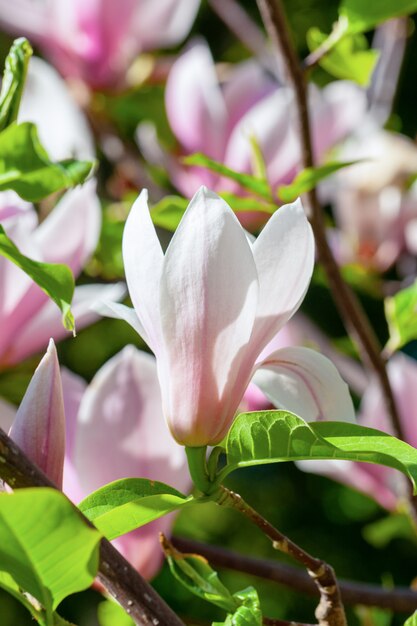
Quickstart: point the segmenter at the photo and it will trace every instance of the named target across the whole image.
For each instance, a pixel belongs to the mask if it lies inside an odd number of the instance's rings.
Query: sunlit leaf
[[[293,201],[302,194],[312,190],[318,183],[339,170],[358,163],[358,161],[350,161],[346,162],[333,162],[320,166],[307,168],[298,173],[291,184],[280,186],[277,191],[279,198],[284,202],[291,202]]]
[[[221,163],[213,160],[201,153],[197,153],[183,158],[183,162],[187,165],[193,166],[204,167],[234,181],[238,183],[242,188],[252,192],[269,201],[272,201],[271,192],[268,183],[264,180],[250,175],[237,172],[233,170]]]
[[[392,18],[407,15],[417,11],[417,0],[366,0],[366,3],[362,0],[342,0],[339,10],[340,15],[348,21],[348,32],[351,33],[365,32],[372,29],[379,24]]]
[[[100,626],[134,626],[134,622],[119,604],[110,599],[102,602],[98,605],[97,615]]]
[[[406,443],[381,431],[345,422],[314,422],[308,423],[291,413],[284,411],[264,411],[242,414],[237,417],[230,430],[226,440],[227,465],[219,477],[219,481],[232,471],[239,468],[262,464],[286,461],[324,459],[351,460],[379,464],[399,470],[411,480],[415,492],[417,492],[417,450]]]
[[[5,67],[1,86],[0,99],[0,131],[8,126],[17,119],[21,99],[25,83],[29,61],[33,51],[28,41],[24,38],[20,38],[14,41],[5,62]]]
[[[13,123],[0,133],[0,190],[14,189],[23,199],[30,201],[37,201],[55,192],[69,188],[85,181],[92,168],[92,162],[79,161],[71,159],[54,163],[49,158],[38,137],[36,126],[28,121],[20,124]]]
[[[379,51],[370,49],[365,36],[361,34],[353,36],[345,36],[338,43],[333,46],[329,52],[320,58],[319,63],[323,68],[333,76],[340,79],[352,80],[365,87],[369,85],[371,77],[379,56]],[[324,43],[327,38],[326,34],[322,32],[316,27],[311,27],[307,33],[307,43],[311,51],[315,50]]]
[[[417,611],[416,611],[404,622],[404,626],[417,626]]]
[[[170,486],[160,482],[139,478],[128,478],[112,482],[92,493],[79,504],[79,508],[88,519],[110,540],[148,523],[193,501],[192,497],[188,498]]]
[[[410,341],[417,338],[417,281],[412,285],[405,289],[401,290],[393,296],[385,298],[385,313],[389,329],[389,339],[386,350],[390,353],[399,349]]]
[[[63,494],[53,489],[43,488],[17,490],[13,493],[0,493],[0,561],[2,569],[11,575],[20,588],[29,593],[41,603],[46,612],[48,625],[53,622],[53,612],[61,601],[70,594],[83,590],[92,584],[98,568],[98,546],[101,536],[96,530],[88,527],[71,504]]]
[[[22,254],[6,234],[0,224],[0,255],[5,257],[11,261],[20,268],[50,297],[55,302],[62,312],[64,326],[69,330],[74,330],[74,319],[70,307],[71,302],[74,290],[74,279],[71,271],[66,265],[60,264],[50,264],[37,261],[29,258]]]
[[[166,196],[157,203],[152,206],[151,215],[153,221],[155,225],[170,231],[175,231],[189,203],[189,200],[180,196],[171,195]]]

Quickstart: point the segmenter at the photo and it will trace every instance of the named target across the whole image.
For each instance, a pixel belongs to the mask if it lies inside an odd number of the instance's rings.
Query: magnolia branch
[[[259,577],[269,581],[273,581],[297,591],[311,595],[319,595],[317,588],[309,576],[301,569],[274,561],[247,556],[219,546],[209,545],[188,538],[174,537],[173,542],[174,546],[181,551],[200,554],[209,560],[214,567],[221,567]],[[395,612],[410,614],[417,610],[417,592],[409,588],[399,587],[392,589],[385,589],[375,585],[355,582],[338,579],[343,604],[371,606],[391,610]]]
[[[113,598],[117,600],[130,616],[137,626],[183,626],[183,623],[149,584],[112,545],[108,540],[102,538],[100,546],[100,555],[98,579]],[[50,487],[56,489],[56,487],[36,465],[32,463],[14,442],[0,428],[0,478],[14,489],[30,487]],[[92,524],[79,512],[88,525]]]
[[[311,210],[310,218],[316,241],[319,257],[327,276],[333,297],[347,329],[358,345],[365,361],[369,363],[378,378],[391,419],[394,434],[404,440],[403,432],[397,409],[381,352],[381,348],[369,320],[355,295],[343,278],[327,241],[323,213],[314,188],[308,194]],[[266,29],[271,39],[281,52],[294,87],[300,128],[303,168],[314,166],[307,98],[306,78],[292,43],[286,22],[281,0],[256,0]]]
[[[320,594],[320,602],[314,613],[320,626],[348,626],[335,573],[332,567],[322,560],[312,556],[274,527],[249,505],[237,494],[222,486],[223,497],[218,503],[226,506],[230,506],[244,515],[264,533],[271,541],[274,548],[290,556],[306,568],[309,575],[314,582]]]

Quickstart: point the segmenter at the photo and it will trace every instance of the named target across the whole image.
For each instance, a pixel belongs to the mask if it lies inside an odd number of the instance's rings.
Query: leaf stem
[[[333,568],[325,562],[312,556],[274,527],[244,500],[241,496],[222,486],[220,490],[221,496],[218,502],[221,505],[230,507],[238,511],[246,517],[264,533],[271,541],[274,548],[290,556],[306,568],[310,577],[312,578],[320,593],[320,602],[315,613],[319,626],[347,626],[347,623],[337,580]]]
[[[137,626],[154,626],[158,624],[165,626],[184,626],[182,622],[152,587],[113,546],[110,542],[103,538],[100,545],[100,557],[98,579],[113,598],[117,600],[129,615]],[[46,487],[57,488],[35,464],[31,462],[15,443],[8,436],[0,427],[0,478],[14,489],[28,487]],[[91,526],[91,522],[77,509],[87,524]]]
[[[209,476],[206,457],[207,453],[207,446],[200,446],[192,447],[186,446],[185,449],[186,454],[191,477],[195,486],[204,494],[208,494],[213,486]]]
[[[312,188],[307,195],[311,208],[310,220],[314,233],[320,261],[324,267],[333,297],[346,327],[349,333],[359,346],[363,360],[369,364],[377,376],[391,420],[393,432],[399,439],[405,439],[396,404],[386,370],[379,343],[371,324],[355,294],[344,280],[327,241],[324,218],[315,188]],[[288,73],[295,91],[302,152],[302,162],[304,168],[314,167],[314,164],[307,96],[306,78],[291,40],[281,0],[257,0],[258,7],[269,36],[281,52],[286,64]]]

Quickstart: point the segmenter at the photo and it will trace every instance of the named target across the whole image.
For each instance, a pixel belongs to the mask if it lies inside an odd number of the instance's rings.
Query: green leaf
[[[329,460],[336,459],[366,462],[382,465],[396,469],[407,475],[413,485],[414,493],[417,493],[417,450],[408,444],[380,431],[355,424],[340,422],[316,422],[308,423],[291,413],[284,411],[264,411],[240,414],[235,420],[229,432],[226,442],[227,465],[220,474],[217,482],[221,482],[226,475],[237,468],[284,461],[324,459]]]
[[[42,626],[46,626],[46,617],[45,612],[41,607],[37,608],[29,601],[28,597],[23,594],[19,586],[8,572],[0,571],[0,587],[2,588],[10,594],[16,599],[29,611],[33,618]]]
[[[379,24],[392,18],[407,15],[417,11],[417,0],[365,0],[343,0],[339,9],[340,16],[348,21],[348,32],[352,34],[360,32],[365,32],[372,29]]]
[[[0,494],[0,562],[2,570],[10,574],[18,585],[37,599],[46,610],[48,624],[53,623],[53,612],[61,601],[69,595],[87,588],[92,584],[98,569],[98,549],[101,536],[96,530],[87,526],[73,506],[61,492],[47,488],[20,489],[12,494],[6,493]]]
[[[229,614],[224,623],[214,623],[213,626],[261,626],[263,622],[259,599],[257,591],[253,587],[249,587],[242,591],[235,593],[232,597],[239,599],[242,603],[233,614]]]
[[[38,137],[36,126],[28,121],[21,124],[13,123],[0,133],[0,190],[13,189],[24,199],[30,201],[37,201],[51,194],[84,182],[92,168],[92,163],[85,161],[67,160],[53,163],[49,158]]]
[[[301,194],[305,193],[313,189],[321,181],[340,169],[345,168],[360,162],[361,161],[350,161],[346,162],[333,162],[317,167],[306,168],[297,174],[291,184],[280,186],[277,191],[278,197],[284,202],[291,202],[298,198]]]
[[[21,99],[25,83],[29,60],[32,55],[33,51],[27,39],[20,38],[14,41],[5,62],[5,68],[1,87],[0,98],[0,131],[7,127],[17,119]]]
[[[171,195],[166,196],[153,206],[150,212],[153,222],[157,226],[164,228],[170,231],[175,231],[189,203],[189,200],[180,196]]]
[[[384,304],[386,317],[389,330],[389,340],[385,349],[390,353],[399,349],[410,341],[417,338],[417,280],[413,285],[398,292],[394,296],[385,298]]]
[[[243,188],[254,193],[268,201],[272,201],[271,191],[266,180],[260,179],[254,176],[237,172],[231,169],[219,162],[213,160],[201,153],[197,153],[183,158],[183,162],[187,165],[193,166],[204,167],[236,182]]]
[[[128,478],[112,482],[92,493],[79,504],[79,508],[88,519],[110,540],[131,531],[165,515],[195,500],[191,497],[188,498],[169,485],[159,482],[141,478]]]
[[[124,610],[121,606],[112,600],[108,599],[100,603],[97,610],[98,621],[101,626],[134,626],[134,622]]]
[[[211,568],[207,560],[203,557],[197,554],[186,554],[179,552],[164,536],[161,541],[163,549],[173,576],[193,594],[229,612],[234,613],[239,607],[241,603],[229,591],[220,580],[216,571]]]
[[[324,55],[320,58],[319,63],[328,73],[337,78],[351,80],[364,87],[368,86],[374,69],[379,57],[379,51],[370,49],[365,36],[361,34],[353,36],[345,36],[337,43]],[[325,43],[328,37],[325,33],[321,32],[318,28],[312,26],[307,33],[307,43],[310,50],[314,51]]]
[[[0,224],[0,254],[10,260],[27,274],[55,302],[62,312],[63,316],[63,323],[66,329],[73,331],[75,327],[74,320],[70,307],[71,302],[74,290],[74,279],[71,271],[66,265],[60,264],[50,264],[36,261],[24,256],[6,234],[2,226]]]
[[[404,513],[393,513],[377,521],[367,525],[363,530],[363,534],[367,542],[379,549],[384,548],[394,539],[401,538],[406,539],[415,543],[417,540],[415,527],[408,514]]]
[[[405,621],[404,626],[417,626],[417,611],[415,611],[412,616],[411,616]]]

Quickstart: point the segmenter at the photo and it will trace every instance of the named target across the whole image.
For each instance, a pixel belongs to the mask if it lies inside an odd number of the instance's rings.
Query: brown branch
[[[326,237],[324,218],[315,188],[308,193],[309,202],[311,206],[311,222],[315,236],[320,261],[323,265],[329,282],[333,297],[347,329],[358,345],[365,361],[369,363],[378,378],[391,419],[394,434],[404,440],[404,434],[381,352],[381,348],[369,320],[355,295],[343,278],[337,263],[334,258]],[[303,168],[313,167],[314,163],[308,107],[306,79],[290,37],[281,0],[256,0],[267,31],[271,39],[281,52],[286,62],[288,73],[295,91],[301,140]]]
[[[228,506],[240,512],[261,530],[271,541],[274,548],[290,556],[306,568],[309,575],[316,585],[320,595],[320,601],[315,613],[320,626],[348,626],[335,573],[332,567],[322,560],[312,556],[278,530],[249,505],[237,494],[221,486],[222,496],[219,500],[219,504]]]
[[[102,538],[100,546],[100,557],[98,579],[113,598],[117,600],[130,616],[136,625],[143,626],[184,626],[181,621],[164,601],[149,584],[112,545],[108,540]],[[13,488],[38,487],[50,487],[56,489],[56,487],[36,465],[32,463],[14,442],[0,428],[0,478]],[[88,519],[83,516],[87,524],[91,525]]]
[[[310,577],[301,569],[274,561],[247,556],[222,547],[202,543],[188,538],[173,537],[173,545],[182,551],[200,554],[209,560],[213,566],[225,568],[255,576],[281,584],[292,589],[309,595],[318,596],[319,592]],[[392,589],[385,589],[375,585],[355,582],[339,579],[339,586],[344,604],[371,606],[389,610],[400,613],[412,614],[417,609],[417,592],[409,588],[399,587]]]

